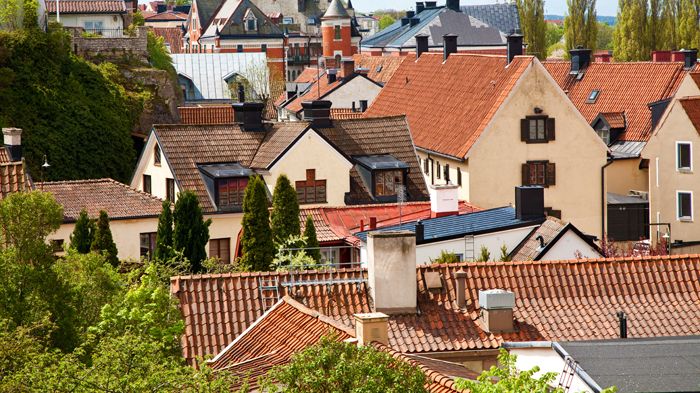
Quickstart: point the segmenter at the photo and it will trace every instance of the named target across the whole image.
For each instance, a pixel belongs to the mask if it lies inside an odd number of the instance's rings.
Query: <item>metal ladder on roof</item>
[[[569,392],[576,370],[578,366],[577,362],[572,357],[567,355],[565,359],[565,363],[564,368],[562,372],[559,377],[558,387],[563,388],[565,392]]]
[[[474,261],[475,259],[475,240],[473,235],[467,235],[464,239],[465,243],[464,248],[464,252],[463,261]]]
[[[262,304],[263,312],[265,312],[275,304],[279,301],[280,296],[279,291],[279,281],[278,277],[272,277],[266,278],[262,277],[258,277],[258,285]]]

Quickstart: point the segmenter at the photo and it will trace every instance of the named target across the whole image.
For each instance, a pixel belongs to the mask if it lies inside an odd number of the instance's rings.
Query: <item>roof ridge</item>
[[[292,275],[291,271],[267,271],[263,272],[259,271],[252,271],[250,272],[237,272],[217,273],[195,274],[172,276],[170,279],[171,283],[181,279],[196,280],[218,278],[255,277]],[[322,270],[316,269],[314,270],[302,270],[293,272],[295,274],[325,274],[330,270]],[[334,272],[338,272],[340,273],[362,271],[367,269],[354,267],[352,268],[344,268],[334,269]]]
[[[310,308],[299,302],[288,295],[284,295],[281,300],[301,312],[307,315],[317,319],[322,322],[346,333],[352,337],[356,337],[356,332],[352,329],[345,325],[340,324],[335,320],[328,316],[316,310]]]

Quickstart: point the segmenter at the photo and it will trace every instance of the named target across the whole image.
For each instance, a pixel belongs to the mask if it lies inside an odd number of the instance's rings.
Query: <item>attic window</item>
[[[598,97],[599,97],[600,91],[599,89],[596,89],[592,90],[588,97],[585,103],[592,104],[596,102]]]

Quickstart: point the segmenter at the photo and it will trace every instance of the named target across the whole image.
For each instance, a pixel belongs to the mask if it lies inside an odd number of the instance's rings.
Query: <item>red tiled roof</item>
[[[52,193],[57,202],[63,206],[64,212],[64,222],[74,222],[79,216],[82,209],[86,209],[90,217],[97,217],[100,210],[105,210],[111,219],[117,219],[147,217],[154,217],[159,215],[162,209],[162,200],[151,195],[137,190],[111,179],[85,180],[46,182],[42,185],[44,191]]]
[[[460,158],[464,157],[491,120],[494,114],[525,70],[532,64],[533,56],[518,56],[506,68],[506,58],[502,56],[479,55],[458,53],[451,55],[444,63],[442,54],[432,53],[425,53],[416,61],[404,61],[363,116],[369,117],[393,114],[406,114],[416,146],[425,149]]]
[[[3,199],[12,193],[26,191],[30,191],[33,187],[25,168],[23,160],[18,162],[6,162],[0,163],[0,199]],[[3,151],[6,149],[0,149]]]
[[[103,13],[126,13],[126,8],[124,0],[59,0],[60,14],[80,14]],[[46,1],[47,12],[52,13],[56,13],[56,1]]]
[[[222,105],[220,106],[208,106],[186,107],[178,107],[178,111],[180,115],[181,122],[184,124],[232,124],[234,115],[233,112],[233,107],[230,105]]]
[[[698,133],[700,133],[700,96],[694,97],[687,97],[679,99],[679,101],[690,120],[693,125]]]
[[[373,56],[361,54],[356,54],[352,56],[356,69],[361,68],[367,69],[368,71],[367,75],[369,79],[381,84],[385,84],[389,81],[400,65],[407,56]]]
[[[315,79],[305,93],[298,96],[283,107],[291,112],[298,113],[303,109],[301,103],[305,101],[313,101],[322,98],[329,93],[342,85],[346,80],[338,75],[337,79],[333,82],[329,83],[328,78],[324,73],[319,79]]]
[[[177,27],[171,27],[167,28],[159,27],[153,27],[152,29],[155,35],[159,36],[164,38],[164,42],[169,45],[170,53],[182,53],[183,49],[183,32],[181,28]]]
[[[297,77],[294,81],[294,83],[311,83],[315,81],[319,78],[319,71],[317,67],[306,67]],[[274,102],[274,106],[278,107],[282,105],[287,99],[286,92],[283,91],[281,94],[276,95],[278,97]],[[320,76],[324,75],[324,71],[320,71]],[[275,95],[271,95],[274,97]]]
[[[417,268],[418,306],[420,313],[389,316],[389,344],[392,349],[406,354],[498,348],[503,341],[568,341],[616,338],[618,334],[616,312],[622,310],[628,314],[628,337],[700,335],[700,255],[680,255],[674,256],[536,262],[477,262],[440,265],[423,265]],[[279,296],[290,295],[307,306],[350,328],[353,324],[352,314],[372,311],[372,304],[366,283],[340,282],[325,284],[323,280],[366,277],[366,271],[359,269],[328,270],[297,273],[244,273],[171,277],[171,292],[179,299],[186,326],[182,340],[183,356],[191,363],[195,356],[218,353],[264,313],[259,279],[278,280]],[[513,291],[516,299],[514,333],[487,333],[484,329],[479,316],[478,291],[496,288]],[[460,270],[466,271],[467,307],[461,310],[455,303],[455,273]],[[439,272],[444,286],[441,291],[427,290],[423,276],[428,272]]]
[[[601,113],[600,116],[605,118],[611,128],[625,128],[626,124],[625,113],[623,112],[613,112],[611,113]]]
[[[626,129],[618,139],[625,141],[648,141],[651,134],[651,113],[648,107],[650,103],[672,97],[676,91],[687,71],[683,69],[683,63],[671,62],[630,62],[592,63],[588,66],[582,79],[577,81],[576,75],[570,75],[570,61],[546,61],[542,63],[581,113],[589,124],[601,113],[624,112],[626,119]],[[601,90],[594,104],[586,102],[593,89]]]
[[[351,108],[330,108],[330,115],[331,119],[356,119],[362,117],[362,112],[356,111]]]
[[[186,21],[189,15],[178,11],[169,10],[163,12],[152,15],[148,17],[144,17],[146,22],[161,21]]]

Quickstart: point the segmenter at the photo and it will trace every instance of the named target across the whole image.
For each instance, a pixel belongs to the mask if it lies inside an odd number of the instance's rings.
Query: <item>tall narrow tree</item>
[[[195,193],[191,191],[184,191],[179,194],[175,205],[173,217],[174,222],[173,245],[174,249],[182,252],[184,257],[188,259],[191,265],[191,269],[193,273],[201,273],[204,269],[201,262],[207,258],[206,249],[206,245],[209,239],[209,227],[212,220],[204,220],[203,213]]]
[[[519,13],[524,40],[527,44],[527,53],[535,56],[542,60],[546,58],[547,54],[547,39],[546,34],[547,26],[544,17],[544,0],[517,0],[517,6]]]
[[[275,251],[270,227],[266,187],[263,181],[258,175],[251,178],[246,188],[243,201],[242,236],[241,240],[242,246],[242,256],[240,262],[242,268],[249,271],[269,271]]]
[[[660,45],[660,49],[665,50],[675,50],[679,48],[678,43],[677,18],[680,4],[680,0],[662,0],[660,28],[662,44]]]
[[[292,187],[291,183],[286,175],[280,175],[277,179],[272,199],[271,226],[274,244],[281,244],[291,236],[300,236],[300,230],[299,207],[296,190]]]
[[[569,50],[581,46],[585,48],[593,50],[596,48],[597,28],[596,0],[567,0],[568,15],[564,19],[566,49]]]
[[[313,219],[309,214],[306,219],[305,225],[304,234],[303,234],[306,239],[306,246],[307,248],[306,253],[316,261],[317,263],[321,261],[321,255],[319,247],[320,247],[317,237],[315,226]]]
[[[616,61],[634,61],[645,60],[650,57],[650,51],[648,46],[647,27],[647,0],[620,0],[614,36],[614,52]]]
[[[95,234],[90,250],[102,253],[110,264],[115,267],[119,265],[118,255],[118,251],[113,239],[109,223],[109,218],[107,212],[101,209],[97,222]]]
[[[698,17],[700,10],[700,1],[696,0],[680,0],[677,18],[677,23],[678,27],[677,31],[678,35],[678,43],[679,48],[690,49],[698,46],[698,37],[700,25],[699,25]]]
[[[173,214],[171,208],[171,202],[167,200],[162,203],[162,211],[159,217],[156,238],[156,247],[154,251],[154,258],[163,261],[169,260],[173,254]]]
[[[652,51],[665,49],[664,37],[664,33],[662,29],[663,23],[662,17],[663,9],[663,0],[649,0],[649,5],[646,30],[647,34],[646,41],[647,50]]]
[[[90,252],[96,229],[94,221],[89,218],[87,211],[84,208],[76,221],[74,229],[70,237],[70,248],[75,249],[78,253],[85,254]]]

